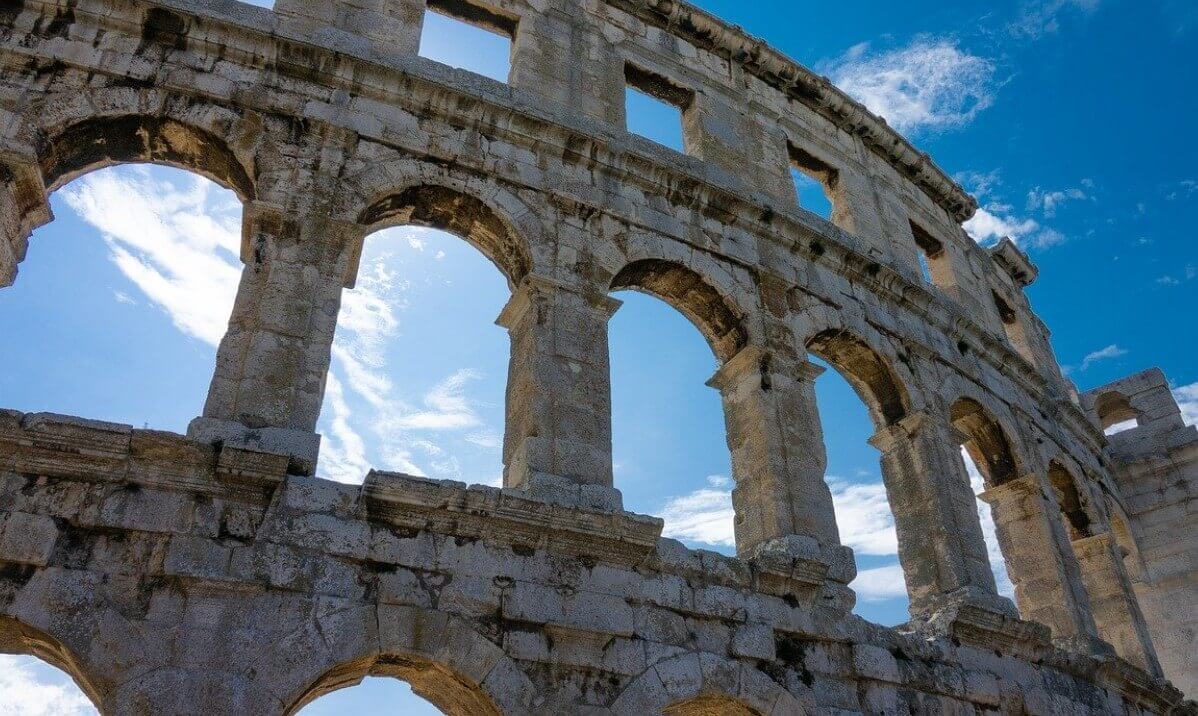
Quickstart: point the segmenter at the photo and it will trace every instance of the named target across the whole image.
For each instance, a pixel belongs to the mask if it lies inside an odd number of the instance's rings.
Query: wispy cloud
[[[894,564],[859,571],[855,579],[850,585],[862,602],[873,602],[891,599],[904,598],[908,596],[904,579],[904,574],[900,565]]]
[[[98,713],[91,703],[66,675],[38,662],[32,657],[0,655],[0,696],[4,700],[0,707],[0,713],[15,716],[93,716]]]
[[[461,441],[472,450],[496,452],[502,442],[495,431],[488,428],[478,413],[478,403],[469,393],[470,384],[484,377],[479,372],[465,367],[452,372],[420,394],[418,406],[400,392],[392,378],[388,352],[400,344],[403,312],[410,308],[408,296],[412,284],[398,279],[397,257],[390,249],[423,252],[428,247],[429,230],[406,226],[373,238],[362,264],[356,289],[344,292],[332,353],[333,357],[320,429],[325,438],[319,471],[343,482],[359,483],[371,465],[413,474],[456,478],[462,475],[460,456],[447,450],[442,442],[446,436],[471,431]]]
[[[835,477],[828,477],[842,542],[862,554],[884,556],[897,554],[897,540],[894,529],[894,523],[884,487],[880,482],[851,482]],[[732,480],[723,476],[709,476],[706,486],[692,492],[668,499],[659,514],[665,521],[664,535],[681,540],[725,547],[734,547],[734,513],[731,500]]]
[[[1128,351],[1115,344],[1111,344],[1101,349],[1091,352],[1084,357],[1081,364],[1081,370],[1085,371],[1093,364],[1100,361],[1116,358],[1127,355]]]
[[[1043,249],[1065,242],[1066,238],[1060,231],[1043,225],[1032,217],[1019,215],[1012,206],[995,198],[1002,181],[998,171],[988,173],[968,172],[957,175],[957,180],[979,199],[981,205],[973,217],[962,225],[966,231],[977,243],[991,246],[1006,237],[1024,247]],[[1059,199],[1053,191],[1047,198],[1036,188],[1028,194],[1029,210],[1036,209],[1044,210],[1049,205],[1053,214],[1062,202],[1070,198],[1067,190]]]
[[[866,44],[854,46],[828,69],[833,82],[899,131],[909,133],[925,130],[948,129],[965,125],[993,103],[996,87],[994,79],[995,67],[990,60],[967,53],[950,40],[921,38],[902,48],[873,54]]]
[[[181,332],[215,347],[225,334],[242,268],[238,256],[240,241],[240,207],[233,195],[200,176],[192,177],[190,187],[155,178],[147,167],[119,167],[89,174],[61,191],[68,206],[89,224],[99,230],[109,249],[111,260],[155,306],[166,312]]]
[[[1057,32],[1060,28],[1061,16],[1070,11],[1090,13],[1097,9],[1101,0],[1034,0],[1023,5],[1017,18],[1007,25],[1007,29],[1010,35],[1016,38],[1037,39],[1043,36]]]
[[[1198,425],[1198,381],[1187,385],[1176,388],[1172,391],[1181,411],[1183,419],[1188,425]]]
[[[1087,194],[1081,189],[1077,187],[1060,190],[1042,190],[1039,186],[1028,192],[1027,205],[1028,210],[1041,210],[1044,216],[1050,218],[1055,217],[1057,211],[1061,206],[1069,201],[1087,199]]]
[[[734,526],[734,513],[731,498],[731,480],[723,475],[707,477],[707,486],[687,494],[669,499],[661,511],[660,516],[665,522],[663,535],[687,542],[696,542],[708,545],[727,547],[735,547]]]

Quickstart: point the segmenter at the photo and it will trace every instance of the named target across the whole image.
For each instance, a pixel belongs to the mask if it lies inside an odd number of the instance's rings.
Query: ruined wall
[[[0,426],[0,650],[36,654],[68,669],[106,713],[281,713],[372,672],[405,678],[450,713],[736,709],[757,713],[946,711],[1168,713],[1182,698],[1162,677],[1150,633],[1169,634],[1180,617],[1141,604],[1119,550],[1106,496],[1118,493],[1101,430],[1073,399],[1024,292],[1036,269],[1010,242],[982,250],[960,228],[976,205],[924,155],[831,85],[755,40],[686,4],[661,0],[433,2],[437,9],[513,36],[512,74],[505,85],[416,56],[424,2],[280,2],[274,12],[233,2],[29,1],[0,7],[0,279],[11,284],[33,228],[49,220],[48,194],[82,173],[120,162],[157,162],[196,171],[234,190],[243,202],[242,278],[205,407],[182,437],[56,416],[6,414]],[[507,278],[513,295],[498,320],[511,334],[502,490],[373,473],[356,489],[313,478],[321,438],[315,432],[342,288],[353,285],[365,236],[403,223],[448,229],[481,250]],[[733,464],[738,559],[691,551],[660,537],[660,521],[625,513],[612,474],[607,326],[617,289],[637,289],[663,298],[698,326],[721,365],[709,384],[722,394]],[[851,382],[871,410],[913,618],[896,632],[851,617],[854,555],[841,544],[824,472],[825,458],[810,355],[823,358]],[[623,129],[625,83],[641,84],[681,105],[686,155],[630,135]],[[960,449],[964,445],[982,469],[1018,604],[997,595]],[[829,223],[797,206],[788,171],[792,163],[822,178],[835,206]],[[927,254],[933,282],[921,279],[917,254]]]
[[[1198,692],[1198,676],[1193,669],[1198,647],[1198,539],[1195,528],[1195,516],[1198,512],[1198,429],[1185,424],[1164,375],[1157,368],[1099,387],[1082,395],[1083,404],[1103,426],[1134,420],[1134,426],[1110,436],[1110,457],[1118,490],[1111,497],[1119,528],[1116,532],[1132,582],[1145,614],[1164,671],[1178,687],[1190,694]]]

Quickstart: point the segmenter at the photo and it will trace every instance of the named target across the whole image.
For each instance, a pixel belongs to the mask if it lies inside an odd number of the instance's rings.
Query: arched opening
[[[950,411],[952,423],[961,442],[961,457],[975,495],[980,495],[988,489],[1002,484],[1017,477],[1017,470],[1015,458],[1002,428],[978,402],[964,397],[953,405]],[[994,509],[978,497],[977,507],[988,558],[999,594],[1015,598],[1015,589],[1008,570],[1008,560],[1000,542]]]
[[[407,716],[498,716],[501,712],[489,696],[467,678],[438,663],[418,657],[392,655],[381,657],[373,663],[355,663],[341,666],[325,675],[287,712],[296,716],[339,716],[346,713],[365,714],[403,714]]]
[[[853,548],[859,574],[850,585],[858,597],[853,612],[876,623],[894,625],[907,621],[909,601],[903,570],[899,562],[895,520],[879,451],[868,441],[878,431],[902,419],[907,411],[907,394],[881,355],[848,331],[828,330],[816,335],[806,343],[814,363],[828,369],[814,382],[827,456],[826,479],[831,490],[842,543]]]
[[[1003,429],[986,411],[980,404],[973,400],[966,398],[958,401],[951,408],[951,421],[962,440],[962,444],[983,476],[986,488],[998,486],[1018,477],[1017,467],[1013,452]]]
[[[318,430],[323,436],[318,474],[341,482],[360,483],[371,467],[424,476],[499,485],[501,475],[505,379],[508,369],[508,338],[494,322],[511,293],[510,288],[527,270],[527,258],[508,227],[491,208],[475,198],[438,186],[418,186],[384,197],[363,211],[361,222],[375,229],[364,240],[353,286],[343,291]]]
[[[1099,420],[1099,424],[1105,435],[1109,436],[1136,428],[1139,424],[1140,414],[1130,403],[1128,397],[1115,391],[1111,391],[1098,396],[1094,404],[1094,408]]]
[[[0,617],[0,712],[30,716],[92,716],[99,713],[95,706],[97,690],[83,675],[76,660],[69,650],[58,641],[39,631],[9,618]]]
[[[664,536],[681,540],[689,546],[733,553],[735,548],[731,458],[725,432],[725,420],[719,392],[704,386],[720,362],[736,354],[747,341],[742,321],[719,291],[696,273],[677,264],[661,260],[645,260],[629,264],[612,279],[611,288],[623,304],[610,321],[609,339],[611,359],[613,467],[617,486],[622,490],[626,509],[659,516],[665,520]]]
[[[761,716],[760,712],[750,708],[741,702],[723,694],[702,694],[693,698],[667,706],[663,711],[664,716]]]
[[[1058,462],[1054,460],[1049,465],[1049,477],[1072,541],[1093,536],[1089,514],[1078,490],[1076,481],[1071,472]]]
[[[2,406],[27,411],[50,411],[181,432],[201,412],[213,373],[217,345],[226,331],[242,269],[240,258],[242,201],[254,197],[254,185],[242,164],[216,135],[172,120],[155,117],[126,116],[82,121],[48,138],[40,167],[56,220],[34,231],[18,282],[0,294],[0,327],[6,335],[22,337],[0,344]]]

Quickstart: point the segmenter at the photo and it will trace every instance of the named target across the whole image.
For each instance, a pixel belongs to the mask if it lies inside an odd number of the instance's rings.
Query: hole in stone
[[[349,484],[361,483],[369,469],[375,468],[437,478],[498,485],[501,481],[505,391],[509,351],[508,335],[493,323],[511,294],[502,273],[467,241],[446,231],[410,225],[380,230],[366,237],[355,288],[343,290],[318,430],[323,435],[318,475]]]
[[[179,432],[201,412],[212,377],[217,345],[225,334],[240,277],[241,205],[236,194],[199,175],[166,166],[135,164],[100,169],[80,176],[53,193],[50,200],[56,220],[34,232],[16,284],[0,293],[0,321],[4,334],[23,339],[0,341],[0,394],[3,407],[31,412],[50,411]]]
[[[834,208],[832,197],[837,187],[838,173],[834,168],[807,152],[793,145],[789,145],[790,159],[790,171],[800,206],[830,221],[832,220]]]
[[[678,87],[666,79],[628,64],[625,72],[627,85],[625,96],[627,130],[679,152],[686,152],[684,117],[694,98],[689,91]]]
[[[517,26],[516,19],[498,11],[458,0],[430,0],[424,17],[419,54],[423,57],[454,67],[472,72],[505,83],[509,82],[512,46]]]

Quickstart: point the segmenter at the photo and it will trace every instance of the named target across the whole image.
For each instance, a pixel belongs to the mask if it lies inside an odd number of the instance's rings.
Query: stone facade
[[[243,275],[204,409],[185,437],[62,416],[0,412],[0,652],[34,654],[68,671],[105,714],[282,714],[373,673],[401,678],[447,713],[1114,713],[1195,713],[1170,680],[1193,695],[1197,558],[1192,537],[1198,436],[1183,424],[1161,375],[1139,376],[1080,399],[1061,372],[1024,292],[1037,270],[1011,242],[982,250],[961,229],[976,203],[910,144],[827,82],[717,19],[676,0],[333,0],[279,0],[274,11],[218,0],[12,0],[0,8],[0,285],[13,282],[32,230],[50,219],[48,194],[82,173],[120,162],[155,162],[190,169],[233,189],[244,203]],[[315,478],[318,416],[342,288],[353,285],[365,236],[401,223],[449,229],[482,251],[508,279],[513,297],[497,320],[511,335],[502,489],[373,472],[356,488]],[[661,521],[624,512],[612,472],[607,325],[617,288],[646,291],[670,303],[702,330],[721,366],[709,384],[722,395],[733,462],[738,559],[689,550],[661,536]],[[853,617],[854,555],[840,541],[828,488],[811,355],[826,360],[856,387],[872,414],[911,604],[911,621],[895,630]],[[418,57],[419,28],[431,9],[512,37],[512,74],[505,85]],[[681,107],[686,156],[625,132],[623,90],[630,83]],[[983,471],[1019,606],[997,595],[960,450],[964,445]],[[830,223],[796,206],[790,166],[821,179],[834,205]],[[1106,419],[1131,413],[1142,421],[1129,437],[1104,438]]]

